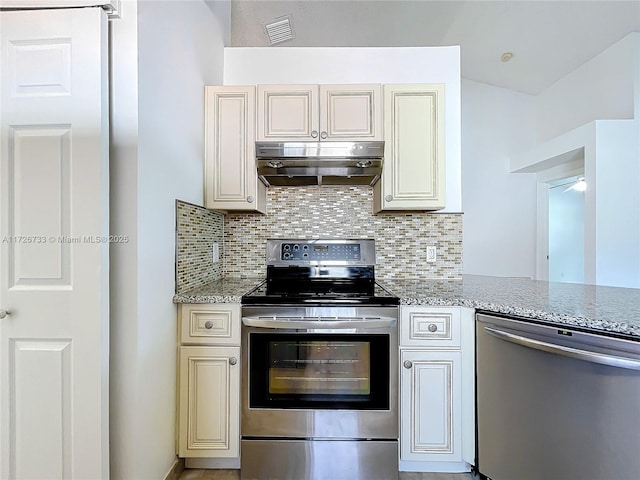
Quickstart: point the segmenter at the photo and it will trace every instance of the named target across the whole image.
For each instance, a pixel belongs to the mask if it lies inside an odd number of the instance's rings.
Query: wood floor
[[[192,469],[186,469],[180,477],[180,480],[240,480],[239,470],[214,470]],[[478,478],[469,473],[456,474],[440,473],[426,473],[400,472],[399,476],[399,480],[475,480]]]

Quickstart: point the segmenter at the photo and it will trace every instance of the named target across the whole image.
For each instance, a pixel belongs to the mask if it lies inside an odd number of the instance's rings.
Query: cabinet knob
[[[412,362],[408,360],[405,360],[403,363],[404,368],[408,369],[412,368]]]
[[[253,203],[254,201],[254,197],[252,196],[248,196],[246,199],[248,203]]]
[[[10,315],[10,312],[6,310],[0,309],[0,319],[4,319],[5,317]]]
[[[205,322],[204,327],[207,329],[211,329],[213,326],[213,322],[210,320]]]
[[[438,328],[437,325],[432,323],[433,324],[429,324],[428,327],[429,332],[436,332]]]
[[[311,133],[311,137],[313,138],[317,138],[318,136],[318,132],[315,130],[314,129]]]
[[[393,196],[391,195],[386,195],[385,197],[385,201],[390,202],[393,200]]]
[[[321,132],[320,136],[323,140],[324,139],[328,138],[328,135],[326,131],[322,131],[324,132]]]
[[[232,366],[237,364],[237,359],[236,357],[233,357],[229,358],[229,364],[232,365]]]

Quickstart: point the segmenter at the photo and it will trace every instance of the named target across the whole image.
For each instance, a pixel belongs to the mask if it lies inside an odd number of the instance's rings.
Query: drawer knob
[[[412,368],[412,362],[408,360],[405,360],[403,363],[404,368],[408,369]]]
[[[437,325],[432,323],[433,324],[429,324],[428,327],[429,332],[436,332],[438,329]]]
[[[391,195],[386,195],[385,197],[385,201],[390,202],[393,200],[393,196]]]
[[[229,360],[229,364],[233,366],[237,364],[237,358],[235,357],[231,357]]]
[[[248,196],[246,199],[248,203],[253,203],[254,201],[254,197],[252,196]]]
[[[210,320],[205,322],[204,327],[207,329],[212,329],[213,327],[213,322]]]

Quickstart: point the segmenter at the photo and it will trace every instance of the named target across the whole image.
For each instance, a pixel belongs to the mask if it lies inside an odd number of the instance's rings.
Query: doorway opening
[[[584,221],[584,201],[586,185],[584,177],[574,176],[549,183],[548,196],[548,280],[559,282],[584,283],[585,270]]]

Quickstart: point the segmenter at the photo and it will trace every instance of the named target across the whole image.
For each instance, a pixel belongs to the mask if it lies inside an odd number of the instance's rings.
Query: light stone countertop
[[[637,336],[640,341],[640,289],[636,289],[538,281],[521,278],[508,278],[484,276],[465,275],[459,280],[378,279],[383,286],[399,297],[402,305],[463,306],[486,311],[527,318],[565,326]],[[172,300],[176,303],[240,303],[242,296],[260,283],[262,279],[258,278],[238,279],[234,278],[215,281],[181,294],[176,294]]]
[[[259,278],[223,278],[223,279],[210,282],[182,293],[173,295],[173,303],[191,303],[195,304],[210,303],[240,303],[243,295],[261,283],[263,279]]]

